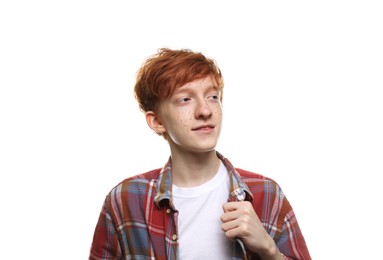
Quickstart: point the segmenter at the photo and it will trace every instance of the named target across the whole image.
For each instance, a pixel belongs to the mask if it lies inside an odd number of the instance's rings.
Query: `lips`
[[[191,130],[195,131],[199,131],[203,130],[201,131],[206,131],[214,129],[214,125],[208,124],[204,125],[202,125],[194,128]]]

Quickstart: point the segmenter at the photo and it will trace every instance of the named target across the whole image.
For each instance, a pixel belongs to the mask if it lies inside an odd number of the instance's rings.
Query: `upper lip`
[[[198,130],[204,128],[214,128],[214,125],[210,124],[204,124],[199,126],[198,126],[192,129],[193,130]]]

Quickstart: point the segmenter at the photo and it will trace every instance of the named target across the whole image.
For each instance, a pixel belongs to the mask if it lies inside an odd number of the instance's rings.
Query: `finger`
[[[231,222],[223,223],[221,226],[222,231],[224,232],[226,237],[230,239],[233,239],[237,237],[237,234],[238,226],[236,222],[237,221],[229,221]]]
[[[232,221],[238,218],[239,216],[238,212],[236,211],[228,211],[230,212],[223,213],[220,218],[223,223],[230,221]]]
[[[237,234],[236,229],[231,229],[227,231],[225,231],[225,236],[230,239],[234,239],[237,238]]]
[[[237,225],[231,222],[230,222],[222,225],[222,229],[224,232],[226,237],[230,238],[231,239],[238,238],[242,238],[248,235],[249,233],[249,231],[242,226],[241,225]]]
[[[237,228],[239,224],[237,220],[231,220],[233,221],[224,222],[221,224],[221,228],[224,232],[228,232],[226,231]]]
[[[227,202],[223,204],[223,208],[224,212],[226,212],[233,211],[238,209],[240,205],[240,202]]]
[[[238,219],[236,220],[224,223],[221,225],[221,229],[224,231],[226,236],[230,238],[239,237],[239,238],[243,238],[247,237],[250,233],[250,227],[247,222],[242,222],[242,221]]]

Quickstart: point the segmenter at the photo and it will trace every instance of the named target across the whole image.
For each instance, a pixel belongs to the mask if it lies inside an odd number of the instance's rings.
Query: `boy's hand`
[[[273,240],[264,228],[253,208],[252,204],[247,201],[242,201],[240,202],[228,202],[223,205],[224,212],[221,216],[222,225],[222,229],[227,237],[231,239],[239,238],[243,241],[247,248],[249,250],[258,254],[265,259],[283,259]]]

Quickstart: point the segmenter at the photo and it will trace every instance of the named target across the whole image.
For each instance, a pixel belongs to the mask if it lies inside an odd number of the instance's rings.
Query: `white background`
[[[113,186],[126,177],[163,166],[169,155],[166,142],[149,130],[134,99],[132,90],[136,71],[144,60],[160,47],[189,48],[214,58],[221,68],[225,79],[224,108],[224,127],[218,148],[236,166],[269,176],[279,183],[292,204],[314,259],[376,259],[381,257],[382,210],[381,176],[383,172],[382,104],[383,70],[383,10],[378,1],[261,1],[161,1],[2,1],[0,5],[0,203],[1,259],[87,259],[94,230],[104,197]]]

